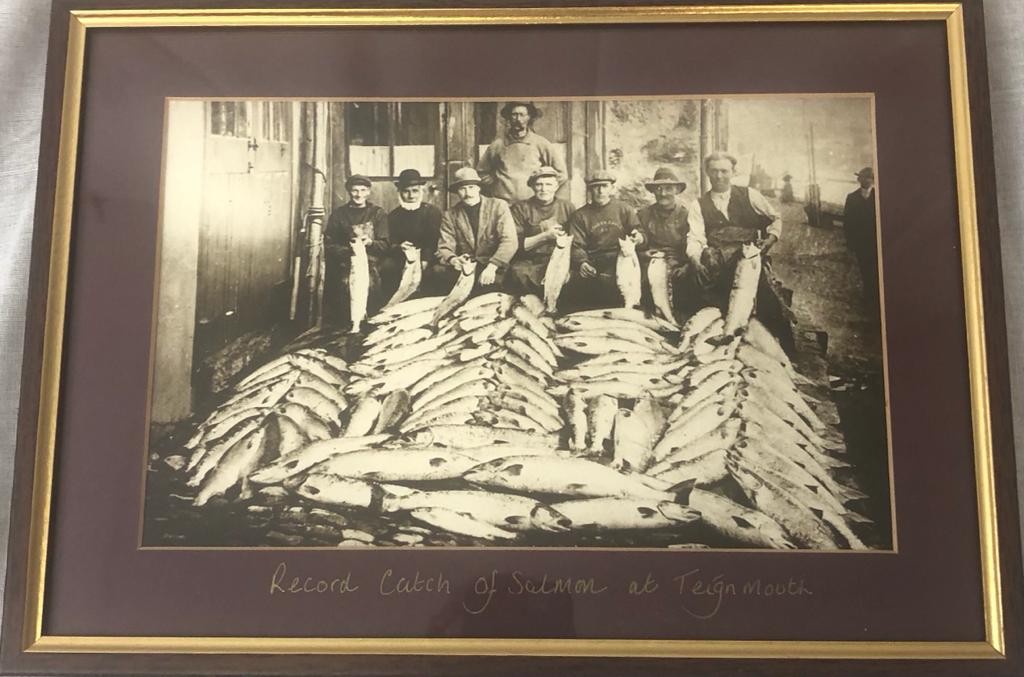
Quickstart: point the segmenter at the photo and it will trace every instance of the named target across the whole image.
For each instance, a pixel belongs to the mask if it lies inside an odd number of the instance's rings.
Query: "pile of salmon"
[[[865,548],[852,527],[869,521],[849,506],[865,495],[837,479],[845,468],[842,437],[815,412],[821,407],[772,334],[753,316],[760,254],[747,252],[739,265],[728,310],[706,307],[679,325],[660,302],[652,314],[630,307],[557,314],[557,295],[516,297],[498,292],[474,296],[471,264],[448,296],[396,300],[365,321],[368,326],[357,360],[345,361],[333,343],[286,353],[247,375],[190,438],[183,470],[198,507],[219,496],[245,502],[257,487],[270,487],[334,512],[409,524],[421,530],[471,539],[471,543],[577,545],[596,534],[629,533],[642,545],[645,533],[701,548],[709,533],[728,547],[838,549]]]

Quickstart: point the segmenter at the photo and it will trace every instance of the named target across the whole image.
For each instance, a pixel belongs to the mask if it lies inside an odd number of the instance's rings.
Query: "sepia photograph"
[[[825,94],[475,100],[168,99],[166,106],[144,506],[140,537],[143,548],[279,548],[458,547],[896,551],[887,401],[873,96]]]

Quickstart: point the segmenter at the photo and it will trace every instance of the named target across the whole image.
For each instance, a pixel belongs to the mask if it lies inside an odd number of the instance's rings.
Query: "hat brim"
[[[586,181],[586,186],[589,187],[600,184],[605,184],[612,185],[616,184],[614,180],[606,179],[600,179],[598,180]]]
[[[427,184],[427,180],[423,179],[407,181],[396,181],[395,184],[398,189],[401,189],[414,186],[423,186]]]
[[[656,187],[663,186],[675,186],[679,187],[681,191],[686,189],[687,185],[685,182],[679,181],[653,181],[644,184],[646,189],[650,192],[653,192]]]
[[[449,192],[454,192],[463,186],[468,185],[482,185],[482,181],[474,179],[467,179],[469,180],[464,180],[454,183],[449,186]]]
[[[361,186],[372,189],[372,183],[367,181],[358,180],[356,181],[352,181],[346,182],[345,187],[347,191],[357,186]]]
[[[542,178],[553,178],[557,180],[560,177],[556,174],[552,173],[546,173],[535,176],[531,176],[527,181],[527,185],[532,188],[536,183],[536,181]]]

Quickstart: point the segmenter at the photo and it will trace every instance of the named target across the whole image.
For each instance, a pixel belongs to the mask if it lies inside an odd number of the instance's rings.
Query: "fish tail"
[[[670,487],[667,491],[675,496],[674,501],[679,504],[686,505],[689,503],[689,498],[696,483],[696,478],[689,478]]]

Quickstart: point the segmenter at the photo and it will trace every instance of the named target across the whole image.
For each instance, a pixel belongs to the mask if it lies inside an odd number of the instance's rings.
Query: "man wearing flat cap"
[[[533,192],[527,181],[533,173],[542,167],[551,167],[556,171],[559,187],[568,177],[564,160],[554,145],[547,139],[531,130],[533,122],[542,115],[542,111],[531,102],[512,101],[505,104],[500,111],[501,117],[506,120],[507,128],[504,134],[491,143],[482,156],[477,168],[481,178],[485,194],[512,203],[531,198]]]
[[[576,302],[589,307],[602,307],[620,305],[621,299],[615,278],[620,238],[629,237],[637,243],[638,250],[643,248],[645,240],[635,210],[627,204],[613,197],[615,177],[605,170],[598,170],[585,180],[590,202],[574,212],[567,225],[568,231],[573,235],[572,266],[573,271],[571,296]]]
[[[397,266],[395,278],[387,280],[386,287],[390,295],[397,289],[406,260],[401,245],[406,241],[420,249],[421,262],[425,270],[434,264],[442,215],[440,210],[433,205],[423,201],[427,182],[416,169],[404,169],[399,175],[395,184],[399,195],[399,205],[388,214],[388,225],[389,245],[388,258],[392,265]],[[420,286],[421,291],[427,294],[446,293],[447,290],[434,289],[431,281],[425,277]]]
[[[349,202],[333,210],[323,232],[325,260],[325,313],[329,319],[341,322],[347,320],[348,310],[347,279],[352,253],[350,243],[357,232],[369,238],[370,242],[366,247],[370,265],[370,292],[368,306],[373,310],[387,301],[382,297],[380,270],[380,261],[389,248],[387,216],[383,209],[369,201],[372,184],[368,177],[360,175],[351,175],[344,184],[349,196]]]
[[[517,202],[510,209],[517,230],[519,249],[509,269],[509,277],[506,281],[511,291],[522,294],[531,293],[540,295],[543,291],[543,280],[549,259],[555,245],[555,236],[565,233],[565,226],[575,209],[572,203],[556,196],[559,186],[559,174],[555,168],[546,166],[535,171],[527,181],[534,193],[531,198]]]
[[[460,255],[467,254],[477,261],[478,286],[486,289],[501,284],[506,270],[518,248],[518,239],[514,222],[506,201],[480,195],[482,179],[473,168],[463,167],[456,171],[448,189],[459,196],[460,201],[442,216],[437,253],[437,265],[448,270],[446,276],[453,284],[458,272],[453,268],[454,262]]]
[[[843,224],[848,246],[856,257],[862,277],[865,300],[868,309],[877,311],[879,304],[879,289],[878,272],[876,204],[873,167],[865,167],[856,174],[860,187],[847,196],[844,209]]]
[[[698,275],[707,296],[707,301],[724,309],[727,307],[737,264],[742,256],[742,244],[752,243],[758,246],[762,255],[762,272],[757,292],[755,313],[791,355],[795,349],[792,326],[795,317],[784,300],[785,294],[781,284],[773,274],[768,254],[781,237],[781,216],[760,192],[753,188],[733,185],[737,159],[728,153],[717,151],[704,158],[704,167],[712,188],[699,199],[708,245],[700,256],[701,268]]]

